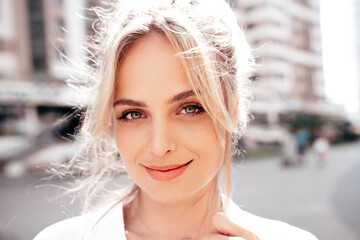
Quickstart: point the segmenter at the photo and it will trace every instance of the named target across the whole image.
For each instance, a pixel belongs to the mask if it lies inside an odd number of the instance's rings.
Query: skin
[[[218,139],[211,119],[201,106],[198,98],[192,93],[192,89],[187,79],[181,62],[172,46],[164,36],[158,33],[153,33],[137,40],[130,48],[120,63],[117,72],[116,85],[114,101],[114,134],[117,147],[129,174],[140,189],[139,193],[131,203],[124,207],[124,216],[128,239],[183,239],[187,237],[193,239],[226,239],[230,236],[247,237],[248,231],[230,222],[225,216],[215,213],[221,211],[221,201],[217,186],[218,173],[223,163],[223,155],[224,151]],[[152,178],[146,169],[153,166],[167,167],[175,164],[182,166],[186,164],[186,169],[182,174],[171,180],[161,181]]]

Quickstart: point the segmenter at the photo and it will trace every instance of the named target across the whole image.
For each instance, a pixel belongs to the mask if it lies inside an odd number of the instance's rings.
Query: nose
[[[170,127],[169,128],[169,123],[163,120],[153,120],[152,127],[152,135],[150,145],[150,152],[159,157],[164,157],[166,154],[171,152],[175,150],[176,146],[176,145],[172,136],[173,134]]]

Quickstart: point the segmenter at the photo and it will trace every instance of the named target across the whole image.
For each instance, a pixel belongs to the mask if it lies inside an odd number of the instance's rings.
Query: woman
[[[248,79],[253,62],[250,50],[229,6],[222,0],[168,1],[128,1],[123,4],[114,2],[110,10],[98,12],[101,24],[95,25],[97,34],[94,40],[92,59],[95,63],[96,74],[93,81],[87,85],[94,88],[86,112],[82,133],[86,147],[73,162],[77,165],[87,177],[80,182],[90,192],[96,192],[98,181],[120,171],[117,166],[120,158],[127,172],[134,182],[133,190],[126,194],[118,194],[114,200],[99,210],[52,225],[39,234],[35,239],[161,239],[262,239],[316,239],[311,234],[286,224],[257,217],[243,211],[230,200],[230,182],[232,141],[244,132],[247,120]],[[221,195],[218,184],[221,170],[224,170],[225,195]],[[79,163],[78,158],[86,159]]]

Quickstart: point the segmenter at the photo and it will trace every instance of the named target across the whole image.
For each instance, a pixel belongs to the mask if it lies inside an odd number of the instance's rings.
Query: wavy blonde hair
[[[120,173],[124,172],[121,159],[115,146],[112,131],[113,120],[112,113],[116,74],[119,62],[132,44],[138,39],[153,32],[161,33],[167,38],[179,55],[185,70],[188,79],[204,108],[212,119],[217,133],[225,152],[225,192],[228,199],[230,195],[231,160],[233,147],[232,139],[238,139],[243,133],[246,127],[248,119],[249,91],[249,77],[253,64],[251,51],[245,39],[243,30],[238,26],[236,17],[226,2],[222,0],[167,0],[145,1],[134,0],[130,1],[111,1],[106,8],[93,8],[98,18],[93,25],[95,34],[89,38],[88,44],[89,69],[85,69],[86,75],[80,83],[82,94],[85,86],[89,96],[83,120],[83,124],[78,139],[81,144],[78,153],[64,169],[78,172],[76,186],[72,191],[84,190],[86,204],[103,189],[104,184]],[[122,199],[132,193],[127,193],[121,196]],[[90,205],[84,204],[85,210]],[[238,119],[236,124],[233,119]],[[239,116],[233,116],[237,112]]]

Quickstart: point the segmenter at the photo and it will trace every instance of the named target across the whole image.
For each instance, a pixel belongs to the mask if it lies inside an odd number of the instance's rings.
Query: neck
[[[221,211],[222,206],[221,197],[216,182],[212,182],[197,194],[187,199],[182,199],[177,202],[169,203],[159,202],[154,200],[147,194],[140,190],[132,203],[128,207],[125,220],[125,224],[128,231],[135,232],[140,238],[149,239],[164,239],[168,240],[197,239],[214,230],[212,226],[212,218],[215,213]]]

